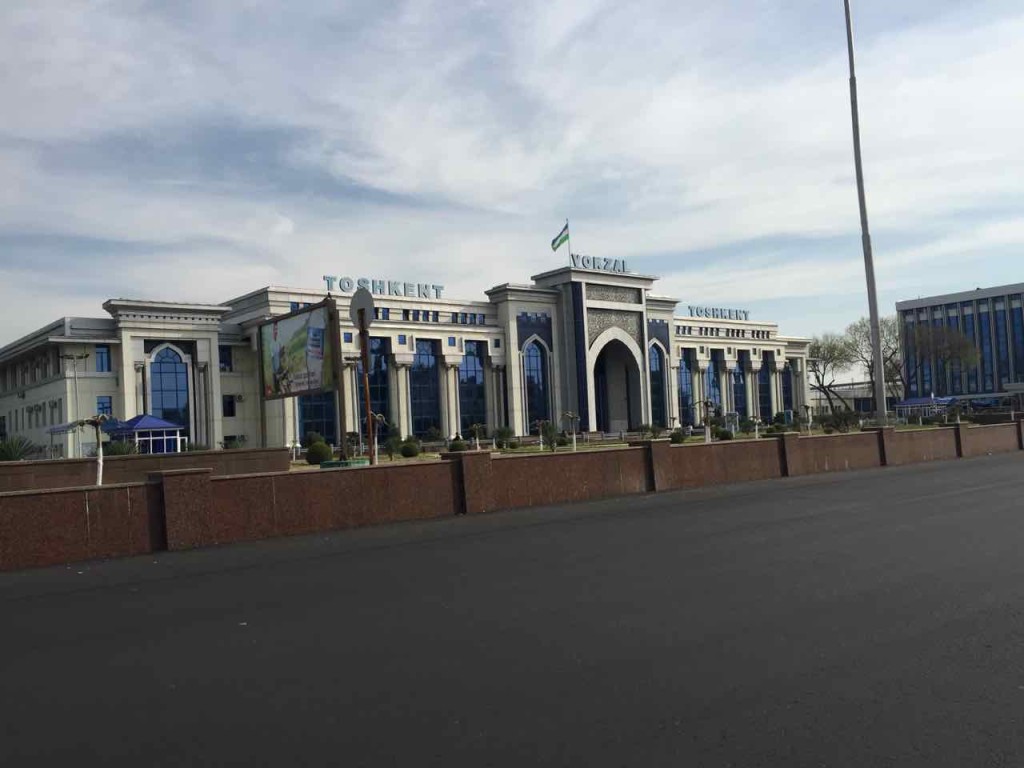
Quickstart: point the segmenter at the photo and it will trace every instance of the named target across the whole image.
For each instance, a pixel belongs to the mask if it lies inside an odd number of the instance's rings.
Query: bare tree
[[[956,328],[945,325],[935,325],[923,323],[916,323],[913,328],[912,336],[915,355],[913,360],[908,361],[908,382],[915,381],[923,382],[921,374],[921,362],[934,361],[937,369],[933,372],[933,382],[939,371],[948,372],[954,365],[959,372],[976,367],[979,363],[980,353],[973,341]]]
[[[899,398],[903,397],[906,387],[903,372],[903,358],[899,324],[896,316],[880,317],[880,332],[883,363],[885,370],[885,381],[887,396]],[[875,375],[871,341],[870,320],[865,317],[849,325],[845,332],[845,338],[850,347],[854,357],[854,363],[859,364],[863,367],[871,384],[871,391],[874,392]]]
[[[838,410],[837,403],[841,403],[844,409],[849,409],[849,404],[835,388],[837,375],[857,361],[854,353],[845,337],[834,334],[825,334],[820,337],[814,337],[809,348],[808,370],[811,375],[811,388],[821,393],[828,403],[831,413],[835,414]]]

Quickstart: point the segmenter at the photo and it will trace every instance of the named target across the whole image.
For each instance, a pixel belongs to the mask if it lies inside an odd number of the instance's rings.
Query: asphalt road
[[[0,765],[9,766],[567,766],[1024,766],[1024,457],[1019,455],[770,482],[389,527],[0,576]]]

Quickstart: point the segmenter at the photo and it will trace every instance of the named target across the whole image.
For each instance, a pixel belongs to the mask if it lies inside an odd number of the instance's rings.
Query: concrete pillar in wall
[[[358,398],[363,396],[356,365],[348,364],[343,366],[342,374],[343,388],[342,406],[345,410],[345,416],[344,423],[348,431],[362,433],[364,426],[360,422],[358,403]]]
[[[485,409],[485,421],[487,433],[491,434],[497,423],[495,419],[496,414],[495,401],[495,378],[493,369],[489,362],[485,362],[483,371],[484,383]]]
[[[460,410],[458,386],[458,365],[446,364],[444,368],[444,383],[442,407],[442,418],[448,438],[452,438],[456,433],[461,435],[460,420]]]
[[[207,393],[207,363],[200,362],[195,367],[195,407],[196,411],[195,422],[195,430],[192,436],[192,443],[210,448],[219,447],[208,444],[208,421],[209,413]]]
[[[135,400],[134,409],[126,404],[125,419],[133,418],[136,415],[140,415],[148,413],[148,404],[146,400],[145,385],[145,362],[136,360],[133,364],[134,370]]]

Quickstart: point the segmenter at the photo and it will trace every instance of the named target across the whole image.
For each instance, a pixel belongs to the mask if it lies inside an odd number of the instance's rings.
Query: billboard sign
[[[271,399],[324,392],[335,389],[335,364],[336,344],[334,340],[338,325],[332,302],[325,302],[277,318],[260,326],[260,353],[263,393],[264,399]]]

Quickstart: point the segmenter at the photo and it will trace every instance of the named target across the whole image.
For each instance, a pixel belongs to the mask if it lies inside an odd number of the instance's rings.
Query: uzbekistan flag
[[[555,251],[564,243],[568,241],[569,237],[569,226],[567,222],[559,234],[552,240],[551,245],[552,250]]]

